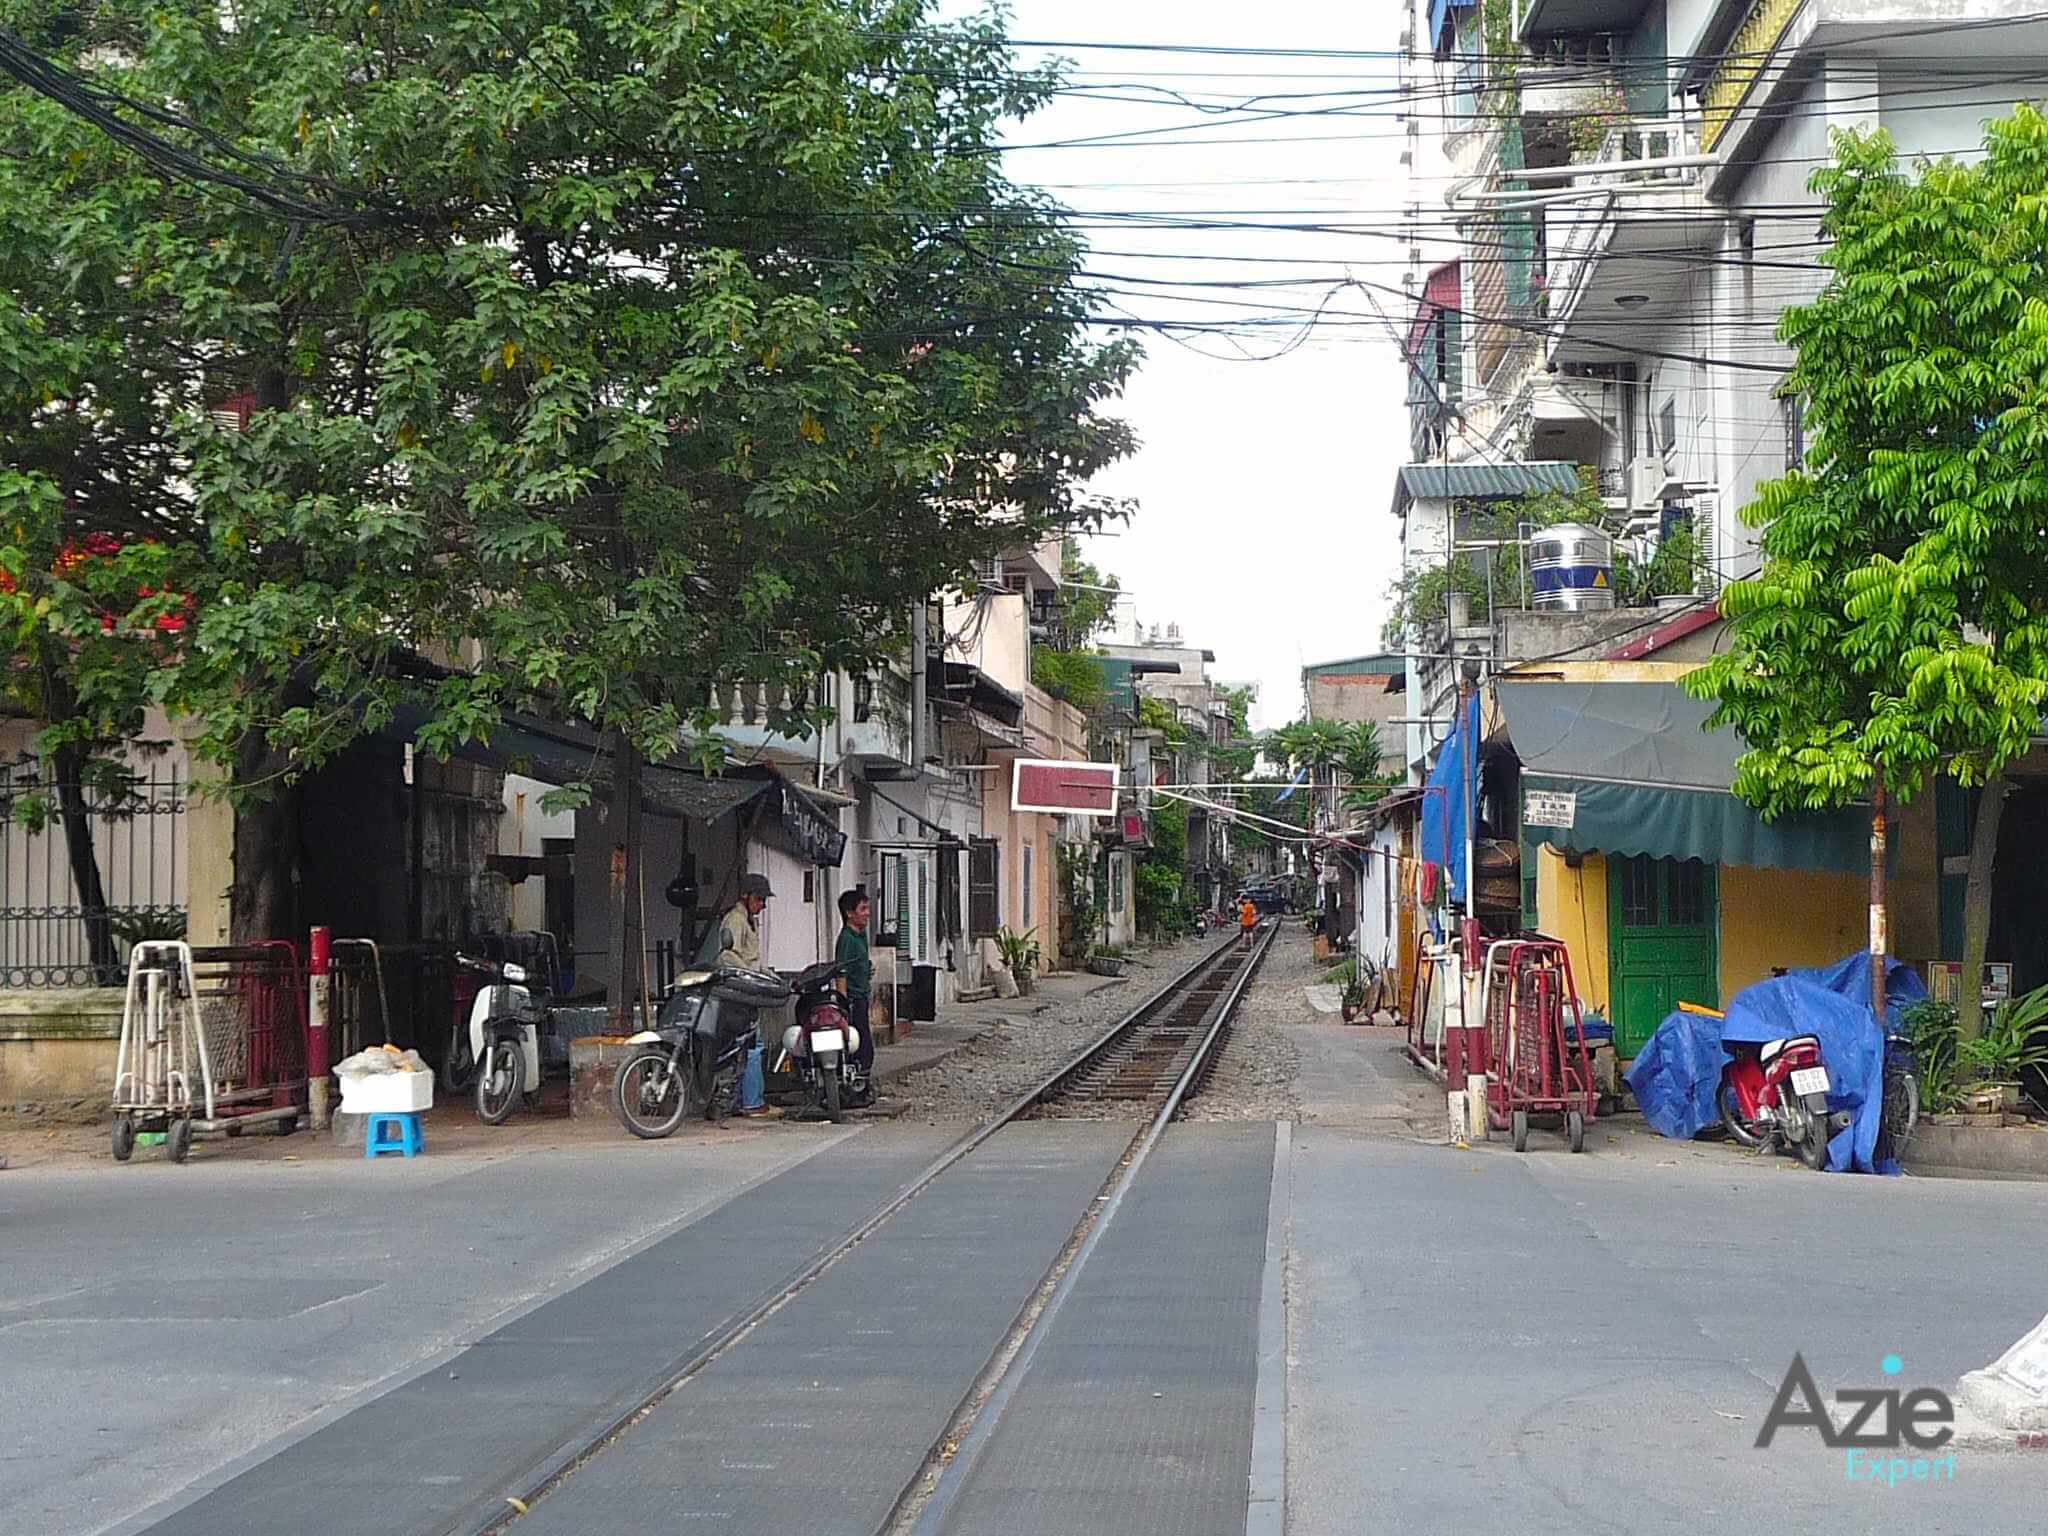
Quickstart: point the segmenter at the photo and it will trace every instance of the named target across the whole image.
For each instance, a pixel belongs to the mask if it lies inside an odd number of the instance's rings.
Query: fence
[[[62,783],[45,777],[36,763],[0,768],[0,943],[0,987],[25,988],[122,985],[128,948],[141,939],[183,937],[187,907],[186,782],[176,769],[138,774],[116,787]],[[67,798],[82,808],[101,889],[99,902],[89,904],[76,879],[62,809]]]

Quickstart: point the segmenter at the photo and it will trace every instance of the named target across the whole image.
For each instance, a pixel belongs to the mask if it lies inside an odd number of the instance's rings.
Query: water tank
[[[1539,531],[1532,536],[1529,545],[1534,603],[1537,610],[1574,612],[1611,609],[1615,604],[1613,585],[1613,541],[1606,533],[1585,524],[1563,523]]]

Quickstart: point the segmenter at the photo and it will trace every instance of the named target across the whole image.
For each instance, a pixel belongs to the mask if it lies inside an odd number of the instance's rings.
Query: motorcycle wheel
[[[1577,1110],[1569,1111],[1566,1117],[1566,1126],[1569,1148],[1572,1153],[1583,1153],[1585,1146],[1585,1123],[1583,1113]]]
[[[1763,1145],[1766,1136],[1742,1117],[1733,1090],[1733,1084],[1724,1078],[1717,1091],[1716,1103],[1721,1115],[1722,1122],[1732,1140],[1746,1148],[1755,1149]]]
[[[1529,1121],[1527,1110],[1517,1109],[1511,1113],[1511,1144],[1514,1151],[1518,1153],[1527,1152]]]
[[[1904,1157],[1916,1125],[1920,1106],[1917,1076],[1913,1071],[1889,1067],[1885,1073],[1881,1123],[1889,1140],[1892,1157],[1900,1159]]]
[[[1828,1115],[1814,1115],[1808,1112],[1805,1131],[1797,1147],[1797,1156],[1806,1167],[1818,1171],[1825,1168],[1828,1160],[1830,1135]]]
[[[116,1117],[113,1123],[111,1135],[111,1150],[113,1158],[119,1162],[126,1162],[131,1158],[136,1144],[136,1127],[134,1119],[128,1115],[124,1114]]]
[[[615,1078],[613,1105],[616,1115],[632,1134],[642,1139],[663,1139],[674,1132],[689,1111],[689,1100],[682,1069],[671,1070],[668,1051],[650,1047],[635,1054],[621,1064]]]
[[[843,1123],[845,1117],[841,1100],[841,1075],[836,1067],[823,1072],[823,1099],[825,1112],[830,1122],[836,1124]]]
[[[488,1044],[475,1086],[476,1113],[483,1124],[496,1125],[508,1119],[523,1093],[523,1054],[516,1039],[498,1039]]]
[[[714,1124],[720,1124],[728,1117],[734,1106],[739,1086],[740,1068],[736,1064],[718,1073],[714,1079],[703,1109],[703,1118]]]
[[[469,1045],[466,1019],[452,1031],[447,1052],[444,1056],[440,1074],[442,1089],[451,1096],[457,1096],[470,1091],[475,1083],[476,1067]]]

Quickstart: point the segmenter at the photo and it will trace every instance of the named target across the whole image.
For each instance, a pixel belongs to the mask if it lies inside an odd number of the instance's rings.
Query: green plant
[[[1034,644],[1030,656],[1031,682],[1045,692],[1072,705],[1086,713],[1095,711],[1104,701],[1107,691],[1100,659],[1095,653],[1059,650],[1048,646]]]
[[[999,930],[994,941],[1004,964],[1016,977],[1036,973],[1040,959],[1040,948],[1035,938],[1036,928],[1019,933],[1006,927]]]
[[[1091,958],[1115,960],[1121,960],[1127,958],[1127,952],[1119,946],[1107,945],[1095,945],[1091,951]]]
[[[1956,1052],[1959,1064],[1975,1076],[1992,1083],[2017,1083],[2022,1072],[2031,1067],[2048,1066],[2048,986],[2002,1001],[1978,1036],[1958,1043]]]
[[[1683,685],[1716,705],[1710,726],[1734,726],[1748,748],[1736,765],[1734,791],[1766,816],[1841,808],[1873,794],[1909,801],[1936,774],[1986,789],[1973,840],[1964,908],[1962,1035],[1977,1033],[1978,977],[1990,920],[1991,870],[2006,764],[2029,750],[2048,698],[2048,491],[2039,470],[2048,446],[2048,270],[2037,220],[2013,215],[2039,205],[2048,116],[2027,104],[1986,126],[1983,158],[1901,168],[1885,133],[1837,135],[1834,159],[1811,178],[1824,206],[1818,258],[1832,273],[1816,300],[1784,311],[1778,336],[1797,356],[1782,391],[1803,400],[1807,465],[1761,487],[1742,520],[1761,531],[1762,570],[1722,592],[1729,643]]]
[[[1156,936],[1185,926],[1182,872],[1170,863],[1149,858],[1135,870],[1136,917],[1140,930]]]
[[[183,939],[187,932],[187,916],[183,911],[143,911],[112,912],[108,919],[109,927],[122,942],[130,947],[145,942],[165,942]]]
[[[1059,866],[1065,909],[1072,923],[1063,936],[1062,954],[1069,962],[1086,955],[1095,936],[1100,930],[1106,905],[1097,894],[1093,864],[1088,845],[1062,843],[1058,849]]]
[[[1899,1030],[1909,1040],[1918,1079],[1921,1106],[1930,1115],[1954,1111],[1964,1096],[1964,1078],[1957,1059],[1958,1015],[1955,1005],[1925,997],[1902,1010]]]

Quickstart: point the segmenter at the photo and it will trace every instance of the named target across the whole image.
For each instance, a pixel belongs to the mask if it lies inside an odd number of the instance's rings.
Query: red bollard
[[[330,1021],[332,992],[331,963],[331,933],[328,928],[315,926],[310,935],[309,996],[307,1043],[308,1105],[312,1130],[324,1130],[329,1126],[330,1069],[327,1027]]]

